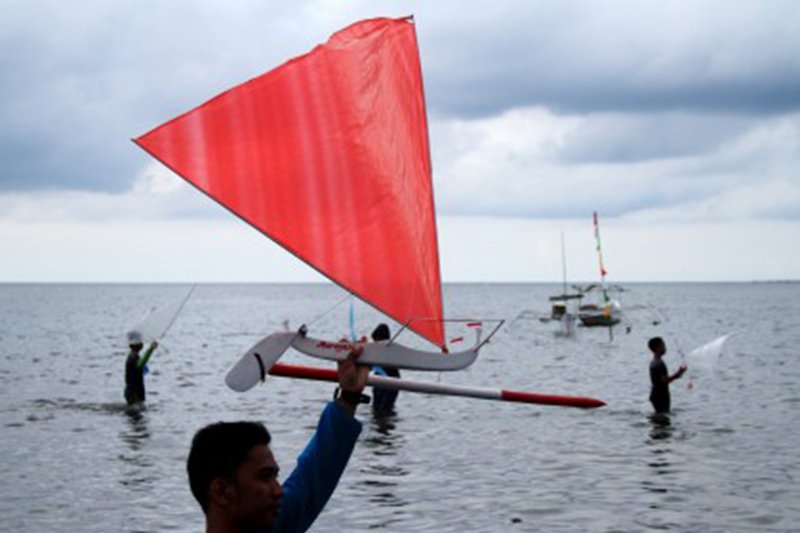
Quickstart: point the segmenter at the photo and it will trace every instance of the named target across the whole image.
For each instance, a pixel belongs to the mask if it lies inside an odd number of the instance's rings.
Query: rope
[[[335,309],[341,305],[352,296],[348,292],[342,299],[337,302],[332,306],[315,317],[305,325],[311,325],[317,322],[324,317],[329,314]]]

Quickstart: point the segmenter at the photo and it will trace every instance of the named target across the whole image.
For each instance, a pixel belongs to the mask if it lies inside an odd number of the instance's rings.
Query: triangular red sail
[[[334,34],[329,41],[265,74],[236,87],[139,137],[135,142],[177,174],[335,282],[399,322],[415,319],[409,327],[437,345],[443,345],[441,286],[425,105],[415,30],[412,19],[377,19],[361,21]]]

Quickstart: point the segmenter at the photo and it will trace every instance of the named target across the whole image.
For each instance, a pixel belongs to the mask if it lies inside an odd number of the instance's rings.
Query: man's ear
[[[211,483],[209,491],[211,501],[218,506],[223,507],[228,506],[230,502],[231,488],[230,484],[222,478],[215,478]]]

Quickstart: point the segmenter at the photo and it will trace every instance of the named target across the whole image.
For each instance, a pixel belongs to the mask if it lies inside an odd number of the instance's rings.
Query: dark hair
[[[648,342],[648,347],[651,351],[655,352],[658,347],[660,346],[664,346],[664,342],[662,338],[660,337],[652,337]]]
[[[209,503],[209,488],[214,479],[232,477],[238,466],[242,464],[253,447],[260,445],[269,445],[271,437],[263,423],[242,421],[240,422],[220,422],[206,426],[195,434],[187,461],[187,470],[191,491],[205,513]]]
[[[381,322],[374,330],[371,335],[373,341],[389,340],[391,336],[389,328],[387,324]]]

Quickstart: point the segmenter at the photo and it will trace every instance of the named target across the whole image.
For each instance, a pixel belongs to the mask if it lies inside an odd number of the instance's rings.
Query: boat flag
[[[596,211],[593,214],[593,218],[594,232],[597,244],[596,249],[598,253],[598,257],[601,277],[602,295],[605,305],[603,311],[604,318],[610,318],[611,314],[611,299],[606,288],[605,279],[607,272],[604,265],[603,258],[601,240],[599,226],[598,215]]]
[[[443,309],[426,112],[415,27],[412,18],[378,18],[360,21],[335,33],[326,43],[224,93],[133,140],[189,183],[340,286],[437,345],[444,347]]]
[[[601,277],[603,278],[607,275],[607,271],[604,265],[602,252],[601,239],[600,235],[599,226],[598,215],[596,211],[593,214],[593,219],[594,231],[597,244],[596,247],[598,254]]]

